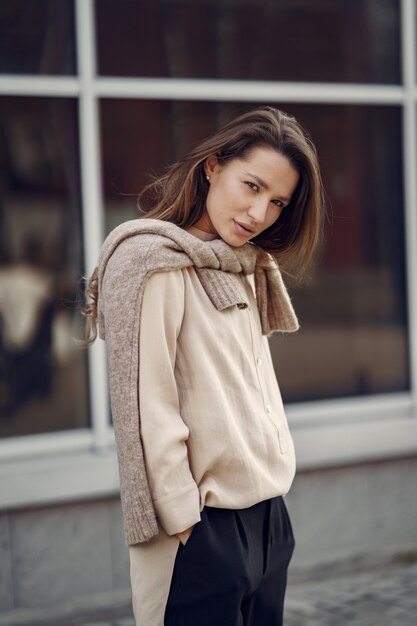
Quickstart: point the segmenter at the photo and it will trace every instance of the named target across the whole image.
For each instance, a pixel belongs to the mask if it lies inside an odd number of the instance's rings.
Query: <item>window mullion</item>
[[[403,121],[404,186],[405,188],[405,228],[408,296],[410,363],[410,385],[415,407],[417,391],[417,291],[415,287],[417,280],[417,186],[416,182],[417,166],[417,160],[416,145],[417,137],[415,87],[416,71],[415,56],[416,52],[415,35],[415,13],[414,0],[402,0],[401,5],[402,40],[402,60],[403,82],[405,90]]]
[[[93,0],[76,0],[77,54],[78,69],[80,85],[79,113],[80,123],[80,145],[84,238],[84,253],[86,273],[90,274],[96,265],[104,235],[103,205],[101,185],[100,148],[98,110],[98,102],[94,93],[95,65],[94,10]],[[95,448],[102,448],[108,446],[108,428],[109,406],[107,388],[107,374],[104,342],[97,340],[93,346],[89,348],[89,383],[91,416]]]
[[[268,81],[197,79],[98,77],[95,83],[96,95],[100,97],[120,98],[155,99],[205,101],[274,102],[309,103],[370,104],[383,105],[402,104],[404,95],[402,85],[376,85],[325,83],[312,83]]]

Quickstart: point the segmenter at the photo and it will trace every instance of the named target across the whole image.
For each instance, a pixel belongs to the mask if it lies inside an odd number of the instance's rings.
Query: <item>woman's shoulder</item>
[[[102,245],[102,255],[110,254],[120,247],[140,252],[147,249],[152,244],[156,245],[160,238],[159,225],[159,220],[153,220],[141,218],[123,222],[110,231]]]
[[[178,262],[177,255],[167,243],[166,232],[172,227],[179,228],[172,224],[166,229],[159,220],[141,219],[126,221],[113,229],[106,238],[102,246],[98,265],[100,274],[109,271],[124,271],[130,274],[138,272],[143,273],[157,269],[161,270],[174,269]]]
[[[138,218],[123,222],[112,229],[108,234],[102,246],[103,249],[110,248],[120,244],[126,240],[133,239],[140,244],[151,241],[156,242],[163,242],[167,238],[175,241],[184,239],[193,240],[193,237],[184,229],[172,222],[157,219],[145,218]]]

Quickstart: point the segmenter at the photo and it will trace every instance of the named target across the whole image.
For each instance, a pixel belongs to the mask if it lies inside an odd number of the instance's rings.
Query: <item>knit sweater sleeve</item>
[[[141,434],[149,483],[155,509],[160,523],[169,536],[180,532],[200,521],[200,500],[198,487],[191,473],[188,458],[187,442],[189,431],[181,416],[178,392],[175,377],[175,367],[176,349],[184,312],[184,280],[181,270],[154,273],[148,280],[145,287],[142,304],[139,347],[141,368],[139,378],[139,395],[141,422]]]
[[[120,491],[126,543],[132,545],[148,540],[158,534],[158,527],[147,478],[139,427],[140,420],[137,389],[138,371],[138,345],[140,309],[143,292],[144,277],[148,269],[146,263],[146,253],[132,237],[121,242],[115,249],[106,264],[105,271],[99,291],[98,307],[105,332],[112,416],[118,459],[120,483]]]

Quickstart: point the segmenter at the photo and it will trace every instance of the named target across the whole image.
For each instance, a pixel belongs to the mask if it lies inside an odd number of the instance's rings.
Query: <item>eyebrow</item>
[[[269,191],[269,187],[268,185],[263,179],[253,173],[247,172],[244,174],[246,175],[253,178],[259,185],[263,187],[268,191]],[[281,196],[276,198],[286,203],[290,202],[291,198]]]

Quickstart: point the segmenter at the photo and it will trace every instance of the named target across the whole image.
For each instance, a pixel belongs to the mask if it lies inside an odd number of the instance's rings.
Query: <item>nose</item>
[[[257,224],[263,223],[266,218],[268,203],[261,199],[257,202],[254,202],[248,210],[247,213],[250,218]]]

